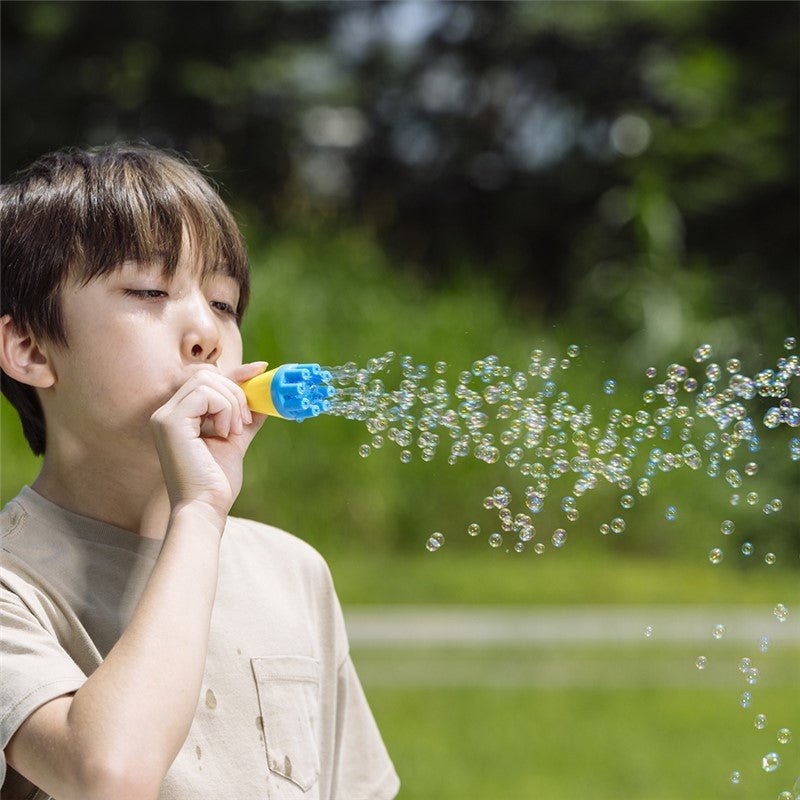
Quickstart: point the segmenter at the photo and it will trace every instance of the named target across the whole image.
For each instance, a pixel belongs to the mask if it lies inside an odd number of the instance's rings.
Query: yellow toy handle
[[[247,399],[248,407],[253,411],[274,416],[281,416],[276,409],[272,401],[270,389],[272,380],[277,368],[266,372],[262,373],[253,378],[248,380],[240,385],[244,392]]]

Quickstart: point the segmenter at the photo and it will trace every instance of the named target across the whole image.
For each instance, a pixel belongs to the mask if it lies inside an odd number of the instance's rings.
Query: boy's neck
[[[170,515],[170,504],[163,477],[149,485],[141,481],[141,475],[134,481],[127,483],[110,469],[95,470],[57,470],[45,459],[38,477],[31,485],[32,489],[49,501],[71,512],[107,523],[145,537],[161,540],[165,537]]]

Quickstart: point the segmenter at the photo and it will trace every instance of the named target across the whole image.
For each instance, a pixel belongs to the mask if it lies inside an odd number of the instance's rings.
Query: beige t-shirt
[[[342,613],[326,563],[310,545],[284,531],[253,521],[229,516],[221,543],[219,572],[205,671],[197,708],[187,739],[162,784],[159,800],[217,800],[226,796],[246,800],[387,800],[398,794],[399,782],[350,659]],[[26,486],[0,512],[2,527],[2,564],[0,568],[0,743],[3,749],[19,726],[37,707],[60,695],[78,690],[111,649],[129,624],[163,543],[63,509]],[[45,800],[50,796],[19,777],[0,752],[0,785],[5,799]]]

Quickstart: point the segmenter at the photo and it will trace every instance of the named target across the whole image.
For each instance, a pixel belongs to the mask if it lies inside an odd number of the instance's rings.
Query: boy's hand
[[[218,516],[222,525],[242,486],[244,453],[268,415],[249,411],[244,393],[238,384],[264,372],[265,362],[255,362],[237,367],[227,377],[211,366],[204,366],[196,371],[167,402],[151,415],[150,425],[159,457],[172,510],[188,502],[206,503]]]

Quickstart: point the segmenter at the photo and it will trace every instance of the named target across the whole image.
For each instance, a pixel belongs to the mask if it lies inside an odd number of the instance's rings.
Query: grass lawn
[[[478,541],[470,552],[448,551],[446,546],[436,553],[364,553],[356,555],[322,551],[329,563],[342,604],[440,603],[481,604],[681,604],[772,604],[780,602],[800,612],[800,575],[794,565],[766,567],[762,562],[751,568],[725,563],[714,567],[706,558],[679,560],[654,558],[645,554],[623,554],[599,547],[547,552],[539,557],[531,551],[519,554],[495,550]]]
[[[800,772],[800,694],[797,690],[798,650],[761,655],[763,686],[747,687],[742,680],[721,686],[713,674],[698,674],[687,646],[672,652],[644,648],[593,649],[571,648],[541,653],[530,651],[465,652],[449,651],[400,653],[365,650],[354,652],[354,659],[383,736],[402,781],[401,799],[415,800],[552,798],[556,800],[681,800],[777,798],[780,791],[792,788]],[[577,688],[551,688],[548,679],[561,661],[565,672],[590,678]],[[781,767],[770,775],[761,770],[760,759],[768,751],[781,755]],[[718,672],[735,674],[738,652],[728,646]],[[792,743],[780,745],[775,736],[781,726],[793,731]],[[743,710],[737,700],[744,689],[752,689],[752,707]],[[752,721],[759,712],[769,720],[764,730],[756,730]],[[732,770],[741,771],[741,784],[730,784]],[[666,670],[675,678],[671,685],[661,685]],[[475,686],[464,680],[466,673],[475,676]],[[494,675],[494,685],[479,685]],[[456,686],[447,685],[452,674]]]

